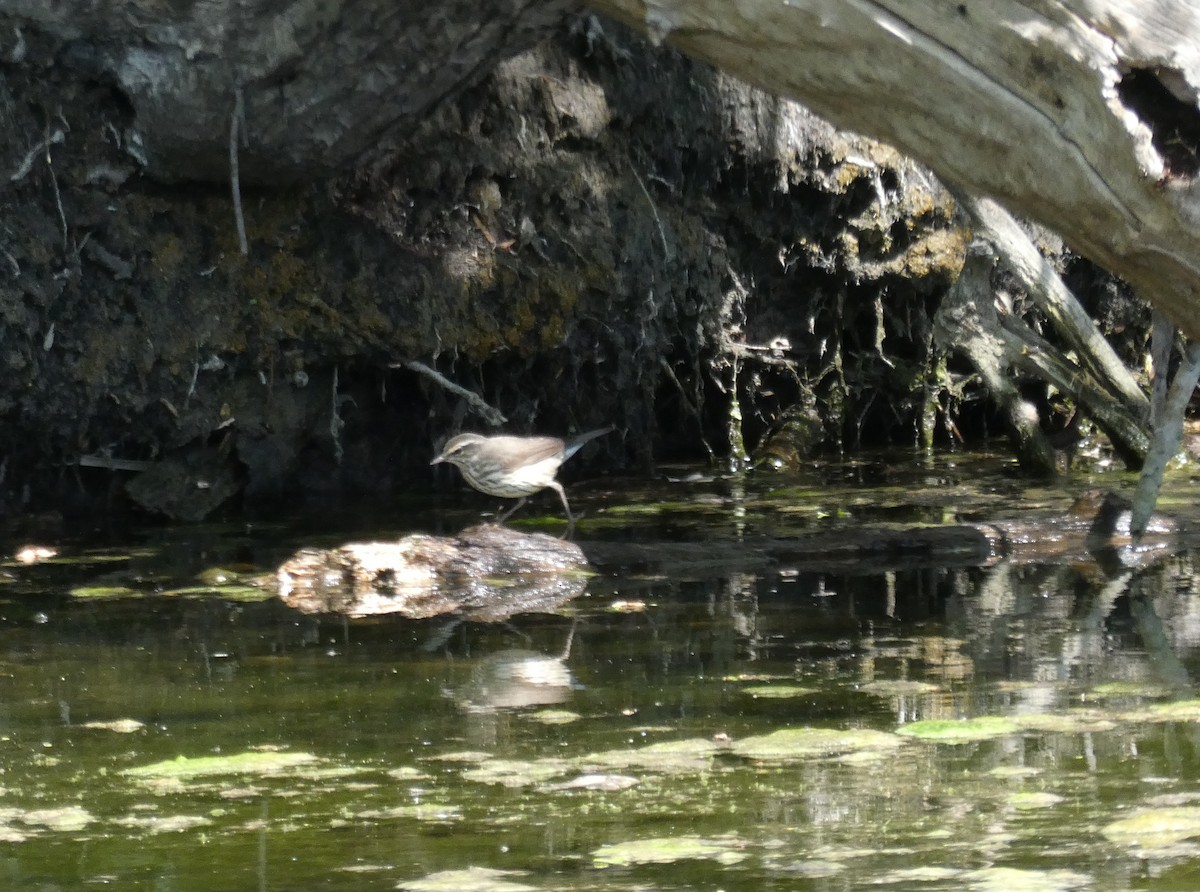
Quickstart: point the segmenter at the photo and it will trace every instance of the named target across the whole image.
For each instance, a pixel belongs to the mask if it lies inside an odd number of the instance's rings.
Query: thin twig
[[[21,270],[17,260],[9,250],[5,249],[1,249],[5,257],[9,262],[12,273],[14,278],[18,278],[21,274]]]
[[[481,397],[446,378],[434,369],[418,361],[411,360],[398,364],[404,367],[430,378],[443,388],[463,398],[467,403],[469,407],[493,426],[497,427],[507,422],[507,418],[496,409],[485,402]]]
[[[630,161],[630,168],[636,181],[650,206],[653,216],[658,228],[664,251],[664,256],[667,261],[673,260],[673,254],[669,246],[664,225],[660,217],[656,206],[644,182]]]
[[[240,191],[240,176],[238,146],[240,129],[244,116],[244,101],[241,86],[234,88],[235,101],[230,123],[229,146],[230,174],[231,188],[240,251],[243,256],[248,256],[248,245]]]
[[[690,396],[686,391],[670,364],[665,357],[660,356],[658,361],[661,368],[666,376],[674,385],[677,390],[686,409],[695,419],[700,429],[700,441],[708,453],[711,460],[715,460],[715,453],[704,435],[703,421],[698,404],[693,402]]]
[[[41,151],[48,150],[51,145],[60,144],[66,139],[63,130],[56,129],[53,133],[30,149],[17,169],[9,178],[10,182],[16,182],[27,176]]]
[[[53,143],[52,137],[44,141],[45,147],[45,158],[55,199],[61,226],[64,252],[70,248],[69,232],[56,175],[54,171],[50,148]],[[61,131],[54,131],[60,134]]]
[[[134,472],[144,471],[152,467],[154,462],[114,458],[110,456],[101,454],[81,455],[78,460],[78,465],[82,467],[101,468],[111,470]]]
[[[185,409],[186,409],[190,400],[196,389],[200,365],[197,360],[193,365],[193,371],[189,387],[185,396],[184,405]]]
[[[339,416],[339,399],[338,395],[339,379],[338,367],[335,363],[333,370],[331,393],[330,435],[333,443],[335,463],[340,466],[344,457],[344,449],[341,439],[341,432],[345,424]]]

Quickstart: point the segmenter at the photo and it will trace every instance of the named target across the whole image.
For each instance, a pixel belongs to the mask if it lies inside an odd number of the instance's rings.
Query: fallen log
[[[908,569],[991,566],[997,564],[1095,564],[1105,572],[1147,566],[1198,538],[1173,520],[1157,514],[1136,544],[1130,534],[1131,507],[1123,498],[1097,490],[1085,493],[1066,515],[928,527],[867,527],[831,530],[798,537],[695,542],[567,542],[539,533],[529,534],[492,524],[473,527],[452,538],[418,534],[393,542],[350,543],[333,549],[304,548],[280,566],[275,576],[281,600],[302,612],[360,617],[394,613],[415,619],[446,615],[482,622],[499,622],[519,613],[554,612],[585,591],[588,579],[600,572],[624,577],[645,576],[681,581],[707,579],[729,573],[834,572],[857,575]]]
[[[788,539],[762,537],[723,542],[591,542],[581,545],[589,561],[602,573],[633,573],[665,577],[678,581],[712,577],[721,570],[749,573],[785,568],[798,572],[837,572],[851,575],[874,574],[887,571],[955,567],[985,567],[1004,562],[1018,564],[1097,564],[1106,569],[1145,566],[1200,538],[1200,534],[1163,515],[1154,515],[1145,536],[1135,542],[1130,533],[1130,503],[1114,494],[1094,489],[1082,495],[1065,515],[919,527],[861,527],[830,530]]]
[[[577,545],[539,533],[527,534],[495,525],[479,525],[450,538],[418,534],[393,542],[350,543],[333,549],[304,548],[279,567],[275,578],[282,601],[306,613],[334,613],[353,617],[397,613],[415,619],[456,613],[474,621],[497,622],[519,613],[551,611],[583,592],[590,565]]]

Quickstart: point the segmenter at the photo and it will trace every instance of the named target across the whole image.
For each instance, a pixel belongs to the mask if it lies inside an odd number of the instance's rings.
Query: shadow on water
[[[833,465],[800,480],[687,478],[651,487],[575,486],[571,499],[590,511],[575,533],[579,543],[699,542],[704,548],[665,568],[641,556],[589,579],[585,593],[550,613],[520,614],[503,622],[301,615],[252,581],[313,540],[312,521],[269,528],[222,527],[142,531],[121,546],[47,543],[58,551],[6,562],[0,578],[0,779],[0,888],[309,889],[914,889],[1200,889],[1200,701],[1194,691],[1200,634],[1195,551],[1184,549],[1139,564],[1103,559],[949,561],[869,559],[821,564],[754,557],[723,564],[716,558],[810,532],[885,526],[1062,515],[1082,484],[1031,491],[995,466],[946,462],[929,466]],[[467,507],[415,520],[423,529],[458,530],[478,517]],[[1168,505],[1196,504],[1189,483],[1168,492]],[[320,545],[345,540],[326,525]]]

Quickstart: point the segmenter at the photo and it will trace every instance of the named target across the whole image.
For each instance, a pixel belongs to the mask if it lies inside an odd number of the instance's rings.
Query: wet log
[[[1136,548],[1130,533],[1130,503],[1110,493],[1095,490],[1084,495],[1065,516],[934,527],[840,529],[787,539],[768,538],[723,542],[567,542],[539,533],[529,534],[492,524],[471,527],[454,538],[415,534],[394,542],[352,543],[331,549],[304,548],[280,566],[275,578],[282,601],[305,613],[361,617],[392,613],[415,619],[446,615],[481,622],[498,622],[520,613],[553,612],[584,592],[588,579],[598,571],[685,581],[732,573],[761,573],[781,570],[859,574],[936,567],[983,567],[1000,563],[1095,564],[1105,571],[1120,572],[1158,560],[1196,538],[1169,518],[1155,516]]]
[[[656,574],[678,580],[709,578],[720,569],[747,573],[776,571],[782,568],[798,572],[834,572],[855,575],[901,570],[954,567],[984,567],[1004,562],[1016,564],[1095,564],[1106,572],[1148,565],[1200,538],[1199,531],[1189,530],[1168,517],[1155,514],[1145,536],[1136,542],[1130,534],[1131,506],[1123,498],[1100,490],[1085,493],[1066,515],[929,527],[864,527],[834,530],[788,539],[761,538],[738,541],[694,543],[584,543],[582,547],[589,560],[602,572]]]
[[[350,543],[333,549],[304,548],[279,567],[276,576],[279,598],[302,612],[356,617],[397,613],[414,619],[453,614],[476,621],[497,622],[519,613],[551,611],[584,592],[589,565],[578,545],[541,534],[527,534],[495,525],[479,525],[452,538],[418,534],[393,542]]]

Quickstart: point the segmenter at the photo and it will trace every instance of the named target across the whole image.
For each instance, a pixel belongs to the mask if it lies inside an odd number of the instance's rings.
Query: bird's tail
[[[566,441],[564,447],[564,461],[572,456],[584,445],[593,439],[609,433],[616,429],[614,425],[610,425],[606,427],[590,431],[574,436]]]

